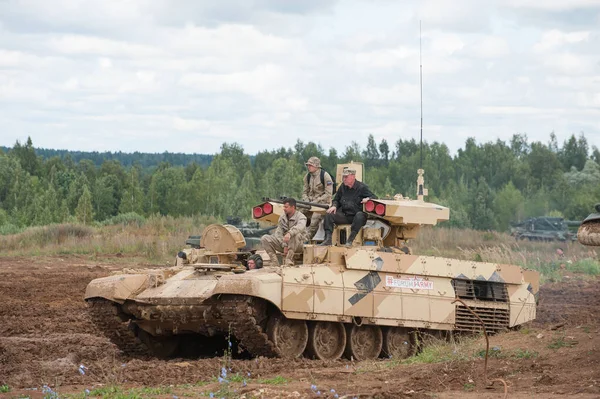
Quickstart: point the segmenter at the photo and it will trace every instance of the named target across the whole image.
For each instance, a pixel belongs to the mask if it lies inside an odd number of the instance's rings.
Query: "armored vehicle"
[[[577,234],[577,238],[580,243],[584,245],[595,246],[600,246],[600,204],[596,204],[595,207],[596,213],[591,214],[582,222],[580,226]]]
[[[344,356],[358,360],[373,359],[379,356],[402,358],[410,356],[416,350],[415,332],[472,332],[482,329],[479,320],[469,309],[482,319],[488,332],[497,332],[534,320],[536,313],[536,300],[539,288],[539,274],[514,265],[468,261],[431,256],[413,255],[407,247],[407,240],[416,237],[421,227],[432,226],[449,219],[449,208],[424,201],[423,171],[419,170],[416,199],[411,199],[398,194],[392,199],[370,200],[363,205],[369,220],[350,248],[343,246],[350,229],[349,225],[335,226],[332,246],[305,244],[293,267],[266,267],[256,270],[246,270],[245,265],[252,253],[244,250],[245,239],[238,229],[230,225],[210,225],[203,232],[199,248],[188,248],[178,255],[175,267],[158,271],[115,275],[94,280],[88,285],[85,295],[94,319],[107,335],[125,350],[135,348],[137,336],[156,355],[167,356],[187,347],[189,342],[204,342],[216,337],[232,334],[240,348],[255,356],[277,356],[293,358],[304,355],[319,359],[335,359]],[[276,223],[283,207],[279,202],[265,201],[251,210],[255,220]],[[362,163],[337,165],[338,182],[345,167],[357,169],[357,179],[362,175]],[[314,206],[310,211],[325,212],[322,208]]]
[[[511,235],[518,240],[541,241],[571,241],[576,240],[576,235],[569,230],[568,225],[578,225],[578,222],[567,221],[560,217],[552,217],[545,216],[541,217],[536,217],[527,219],[521,222],[511,222]]]

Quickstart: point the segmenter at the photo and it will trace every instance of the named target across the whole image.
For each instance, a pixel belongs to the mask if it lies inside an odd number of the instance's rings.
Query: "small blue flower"
[[[492,348],[492,350],[497,351],[501,350],[500,349],[500,347],[496,346]]]
[[[316,391],[317,390],[317,386],[314,384],[311,385],[311,390]]]
[[[243,380],[242,386],[245,387],[247,386],[246,380]]]
[[[223,378],[221,377],[218,377],[218,381],[219,383],[223,383],[227,381]]]
[[[173,399],[179,399],[179,397],[175,395],[173,395]]]
[[[228,377],[227,376],[227,369],[224,367],[222,367],[221,372],[221,376],[224,378]]]
[[[336,399],[340,397],[339,396],[337,393],[334,395],[334,399],[335,397]]]
[[[78,370],[81,375],[85,375],[85,373],[88,368],[82,364],[81,363]]]
[[[210,392],[209,395],[210,398],[214,398],[214,393],[212,392]]]
[[[317,391],[317,395],[321,395],[321,392],[319,391]]]
[[[330,391],[331,393],[335,393],[335,389],[332,388]]]
[[[251,373],[249,372],[247,372],[247,376],[250,377],[251,375]]]
[[[89,395],[90,394],[90,390],[89,389],[85,389],[84,391],[86,395]]]

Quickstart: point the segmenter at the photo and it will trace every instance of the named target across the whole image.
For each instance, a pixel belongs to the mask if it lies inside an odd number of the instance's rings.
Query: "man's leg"
[[[323,215],[322,213],[313,212],[311,218],[310,225],[308,229],[308,235],[310,241],[319,229],[319,225],[324,216]]]
[[[280,266],[276,253],[276,251],[283,251],[282,242],[278,238],[273,235],[265,235],[261,237],[261,243],[263,248],[269,257],[270,260],[269,265],[272,266]]]
[[[358,233],[362,227],[366,224],[367,218],[366,214],[363,212],[358,212],[353,218],[351,223],[351,233],[346,242],[346,246],[351,246]]]
[[[336,214],[329,214],[329,213],[325,215],[324,227],[325,233],[325,240],[319,245],[323,246],[328,245],[332,245],[332,236],[334,225],[339,224],[345,224],[350,223],[352,219],[348,218],[345,214],[343,214],[341,210],[337,210]]]
[[[335,214],[327,213],[326,213],[324,217],[324,226],[325,236],[324,241],[319,245],[323,246],[332,245],[332,234],[334,226],[334,218]]]
[[[285,258],[284,266],[294,266],[294,254],[303,252],[303,237],[294,236],[296,237],[292,237],[288,243],[288,252]]]

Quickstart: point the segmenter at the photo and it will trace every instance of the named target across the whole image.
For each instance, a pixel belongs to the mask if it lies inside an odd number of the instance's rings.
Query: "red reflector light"
[[[272,204],[268,203],[266,203],[262,205],[262,209],[265,215],[271,214],[273,212],[273,208]]]
[[[365,210],[368,212],[373,212],[375,208],[375,204],[374,201],[370,200],[365,203]]]
[[[259,218],[263,216],[263,209],[259,206],[257,206],[253,208],[253,217],[255,218]]]
[[[381,216],[385,215],[386,208],[387,207],[383,204],[380,203],[375,206],[375,212],[376,214]]]

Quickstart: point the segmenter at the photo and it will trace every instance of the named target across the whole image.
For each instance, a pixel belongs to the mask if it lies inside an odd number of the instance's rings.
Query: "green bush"
[[[573,263],[567,263],[567,270],[578,273],[582,273],[590,275],[596,275],[600,274],[600,263],[593,259],[590,258],[586,259],[579,260]]]
[[[129,212],[127,213],[119,214],[103,221],[101,224],[102,226],[113,225],[119,225],[117,224],[126,225],[136,225],[140,227],[146,223],[146,219],[142,216],[134,212]]]
[[[23,229],[19,227],[9,223],[1,225],[0,226],[0,235],[10,235],[17,234],[23,231]]]

